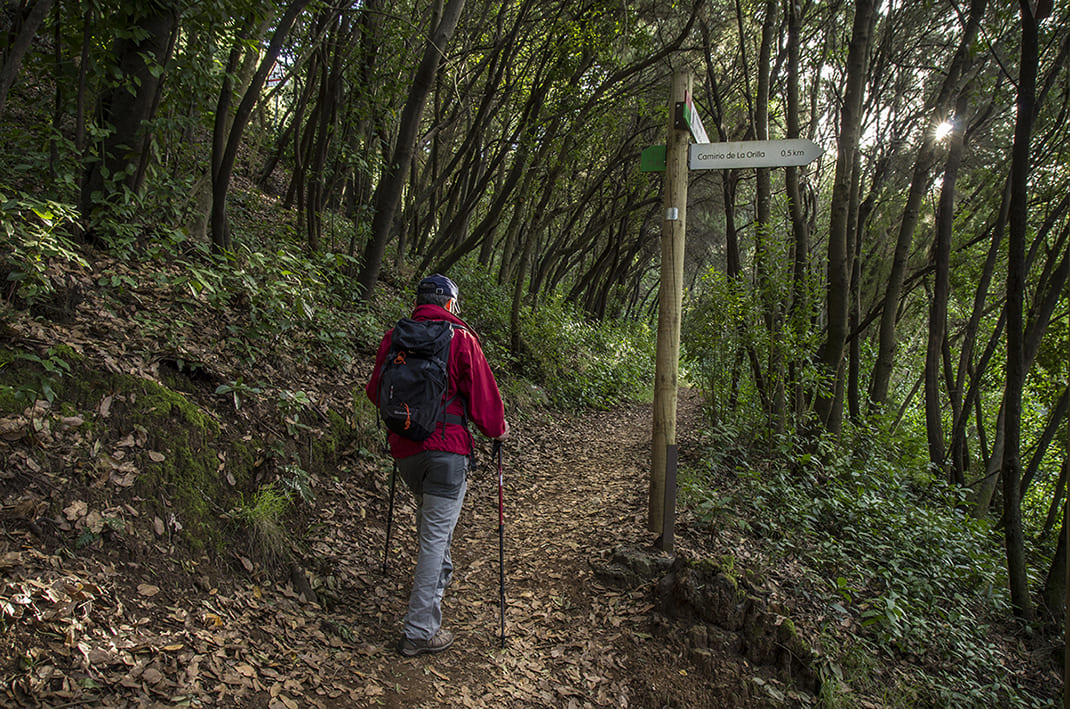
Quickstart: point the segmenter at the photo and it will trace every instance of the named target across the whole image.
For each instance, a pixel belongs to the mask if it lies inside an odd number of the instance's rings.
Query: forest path
[[[646,529],[651,406],[631,405],[566,417],[516,422],[503,456],[505,495],[506,645],[499,646],[498,473],[483,439],[481,466],[469,476],[469,491],[453,542],[455,577],[443,606],[445,622],[458,639],[447,653],[406,659],[396,653],[414,559],[413,497],[398,483],[389,569],[381,571],[388,495],[389,462],[349,450],[335,475],[314,480],[316,497],[296,545],[317,599],[312,602],[242,549],[224,549],[217,559],[180,556],[162,521],[102,537],[86,549],[73,552],[6,507],[6,535],[0,538],[0,657],[0,706],[27,706],[304,708],[309,707],[740,707],[739,670],[726,678],[731,656],[697,671],[690,661],[686,632],[655,610],[654,580],[619,585],[600,579],[593,570],[623,544],[648,549],[653,537]],[[698,409],[696,398],[681,395],[681,421]],[[140,520],[139,512],[129,505],[102,512]],[[88,490],[57,490],[57,496],[83,495],[93,504]]]
[[[678,673],[678,668],[652,668],[640,645],[648,639],[653,599],[648,585],[629,591],[601,585],[590,566],[620,544],[641,545],[651,540],[645,526],[651,420],[649,406],[628,406],[608,412],[592,412],[531,427],[516,426],[503,454],[505,490],[506,647],[500,648],[499,584],[496,465],[487,455],[469,479],[469,490],[453,543],[455,578],[444,602],[444,622],[458,637],[452,649],[439,655],[403,659],[392,652],[405,608],[414,541],[411,496],[399,491],[393,559],[386,580],[363,574],[370,594],[387,592],[379,612],[371,619],[368,605],[353,597],[347,604],[354,626],[367,625],[367,662],[360,672],[366,697],[380,697],[386,706],[648,706],[643,678]]]

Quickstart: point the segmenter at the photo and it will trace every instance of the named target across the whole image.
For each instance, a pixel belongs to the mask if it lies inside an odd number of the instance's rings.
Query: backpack
[[[380,370],[378,406],[380,416],[389,430],[405,438],[415,441],[426,441],[435,431],[440,420],[464,424],[460,417],[446,416],[448,381],[447,363],[455,325],[446,321],[417,321],[406,318],[398,321],[393,331],[387,356]]]

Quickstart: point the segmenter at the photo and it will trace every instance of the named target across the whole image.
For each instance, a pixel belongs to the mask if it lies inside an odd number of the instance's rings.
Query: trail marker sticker
[[[675,123],[677,128],[683,130],[689,130],[696,143],[708,143],[709,139],[700,117],[694,105],[693,98],[689,92],[685,92],[685,101],[676,103],[676,110]]]

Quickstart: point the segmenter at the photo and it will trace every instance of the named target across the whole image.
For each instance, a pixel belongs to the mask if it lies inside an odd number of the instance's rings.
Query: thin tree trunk
[[[789,314],[790,330],[793,334],[805,332],[809,325],[810,304],[809,299],[808,272],[810,229],[803,203],[803,193],[799,179],[800,167],[788,167],[785,171],[785,184],[793,237],[792,297]],[[801,137],[800,118],[800,96],[799,81],[800,63],[801,5],[790,0],[786,2],[788,23],[787,42],[787,53],[786,122],[788,139]],[[799,376],[802,364],[796,355],[789,363],[789,381],[792,388],[792,410],[797,414],[801,412],[802,388]],[[853,346],[851,362],[856,362],[858,348]],[[857,316],[857,307],[852,310]]]
[[[0,115],[2,115],[5,107],[8,94],[18,75],[24,56],[32,44],[32,40],[51,9],[53,0],[37,0],[23,22],[7,53],[6,58],[0,70]]]
[[[1031,134],[1035,115],[1035,91],[1039,60],[1038,22],[1028,0],[1020,0],[1021,26],[1021,53],[1015,134],[1012,150],[1010,218],[1008,236],[1007,297],[1007,347],[1003,468],[1004,519],[1008,577],[1012,604],[1016,615],[1027,620],[1034,616],[1026,566],[1020,499],[1021,464],[1020,459],[1022,396],[1026,370],[1024,364],[1024,325],[1023,308],[1026,283],[1025,244],[1028,227],[1028,182],[1030,171]]]
[[[1024,497],[1039,469],[1045,455],[1055,435],[1064,423],[1070,403],[1070,389],[1065,388],[1050,416],[1041,435],[1037,441],[1029,463],[1024,471],[1020,485],[1020,494]]]
[[[873,410],[882,406],[886,399],[893,369],[897,341],[896,322],[909,253],[923,200],[930,187],[930,174],[935,161],[936,142],[932,131],[926,131],[915,164],[912,178],[901,220],[886,291],[878,339],[878,352],[870,385],[870,403]],[[957,95],[961,78],[971,59],[971,48],[988,0],[972,0],[969,17],[957,50],[936,98],[932,105],[931,117],[937,124],[947,117],[953,96]]]
[[[932,258],[934,277],[933,297],[930,303],[928,335],[925,363],[925,414],[930,464],[943,471],[946,463],[943,427],[943,409],[941,401],[940,366],[946,334],[946,326],[950,285],[950,257],[955,201],[956,184],[964,147],[966,96],[963,92],[959,99],[954,119],[957,123],[951,135],[951,144],[945,168],[937,216]]]
[[[995,223],[988,253],[975,294],[973,307],[969,320],[963,333],[956,383],[951,395],[952,413],[951,451],[952,468],[949,472],[949,480],[961,485],[965,483],[966,422],[971,403],[963,394],[969,371],[974,370],[974,377],[979,376],[972,364],[973,353],[986,299],[1001,249],[1002,238],[1008,218],[1009,200],[1009,179]]]
[[[232,248],[226,209],[226,199],[235,162],[243,133],[269,73],[282,50],[282,46],[294,23],[311,0],[292,0],[277,24],[271,41],[260,64],[243,96],[226,137],[225,145],[219,153],[221,139],[213,145],[212,204],[211,229],[213,247],[218,251],[226,251]]]
[[[1068,518],[1067,511],[1064,506],[1062,518],[1063,522],[1057,537],[1056,550],[1048,571],[1041,595],[1044,607],[1054,621],[1060,621],[1064,619],[1066,614],[1067,568],[1067,537],[1066,522]]]
[[[95,228],[101,209],[112,193],[125,189],[135,190],[138,167],[148,141],[145,124],[153,115],[161,74],[159,70],[166,62],[178,20],[177,9],[173,4],[150,4],[148,13],[136,9],[126,20],[141,31],[116,41],[115,48],[115,69],[122,78],[103,93],[100,99],[100,109],[104,123],[112,127],[112,132],[101,141],[99,159],[90,161],[84,174],[79,199],[79,211],[86,229],[85,238],[92,243],[100,237]]]
[[[847,61],[847,77],[838,142],[838,151],[831,203],[828,247],[826,296],[827,322],[826,339],[818,352],[818,360],[831,380],[827,387],[820,387],[815,399],[815,410],[820,424],[830,431],[838,432],[841,421],[833,419],[842,371],[842,363],[848,325],[849,285],[848,219],[851,195],[852,173],[861,133],[862,101],[865,90],[867,59],[875,18],[876,0],[858,0],[855,5],[855,14]]]
[[[429,39],[420,65],[414,77],[410,92],[402,112],[394,151],[387,163],[383,177],[376,190],[374,200],[375,213],[373,217],[371,237],[365,250],[363,264],[357,279],[358,291],[365,300],[371,295],[378,277],[386,247],[391,235],[391,229],[414,149],[421,116],[444,50],[455,29],[466,0],[448,0],[441,17]]]

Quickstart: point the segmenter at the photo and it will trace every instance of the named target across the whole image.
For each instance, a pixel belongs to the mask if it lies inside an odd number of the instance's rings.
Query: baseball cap
[[[423,278],[419,283],[417,289],[417,295],[444,295],[455,300],[459,300],[459,290],[456,284],[452,280],[445,276],[439,274],[436,274]]]

